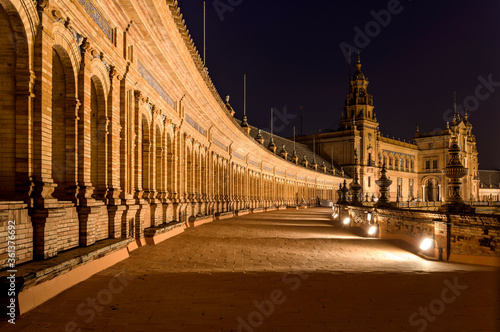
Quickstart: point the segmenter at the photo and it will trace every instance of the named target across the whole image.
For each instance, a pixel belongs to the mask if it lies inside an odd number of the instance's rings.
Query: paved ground
[[[157,245],[139,248],[132,253],[130,258],[100,273],[68,290],[18,319],[16,326],[1,326],[1,330],[44,331],[341,331],[500,331],[499,269],[426,261],[408,252],[400,242],[359,237],[350,230],[334,224],[328,218],[329,209],[319,208],[306,210],[290,210],[250,215],[200,226]]]

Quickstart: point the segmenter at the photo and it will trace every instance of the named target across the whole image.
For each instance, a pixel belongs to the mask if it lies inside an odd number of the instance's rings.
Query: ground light
[[[348,225],[350,222],[350,218],[348,217],[346,218],[345,218],[343,222],[345,224],[343,225]]]
[[[433,241],[431,239],[427,238],[426,238],[421,242],[420,247],[420,249],[425,251],[426,250],[430,249],[433,245]]]
[[[332,215],[335,220],[338,216],[338,215],[339,214],[335,213]]]
[[[371,226],[368,232],[369,235],[375,235],[377,231],[377,227],[376,226],[372,226],[372,228]]]

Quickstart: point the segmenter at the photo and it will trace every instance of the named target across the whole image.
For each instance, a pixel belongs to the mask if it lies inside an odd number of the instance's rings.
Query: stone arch
[[[382,161],[381,159],[382,164],[385,164],[387,168],[389,165],[389,157],[388,153],[384,151],[382,154]]]
[[[186,142],[187,142],[186,147],[185,169],[186,175],[186,184],[187,194],[190,195],[194,193],[193,172],[193,163],[194,165],[193,156],[193,152],[194,154],[192,142],[189,138]]]
[[[201,190],[200,194],[201,194],[203,199],[206,199],[207,191],[208,176],[207,173],[208,169],[207,163],[208,155],[205,147],[200,146],[200,169],[201,175],[200,173],[201,185]]]
[[[154,127],[155,151],[155,187],[157,192],[165,192],[166,190],[165,186],[166,172],[165,157],[166,149],[165,134],[164,136],[165,131],[161,122],[155,121]]]
[[[52,123],[52,178],[57,185],[53,194],[53,196],[61,200],[69,199],[68,195],[68,188],[76,186],[76,177],[77,157],[75,152],[77,144],[77,111],[78,101],[76,98],[76,80],[74,67],[65,48],[57,44],[52,48]]]
[[[106,181],[107,175],[106,166],[107,156],[106,152],[107,142],[107,128],[106,105],[106,91],[99,77],[95,75],[91,77],[91,111],[90,118],[91,122],[90,127],[91,151],[91,182],[95,189],[92,197],[102,200],[106,197]]]
[[[175,187],[175,161],[176,155],[175,150],[175,146],[173,138],[175,137],[174,132],[171,126],[167,126],[167,128],[170,127],[170,130],[164,130],[167,157],[166,155],[166,162],[167,166],[165,171],[166,173],[166,177],[167,181],[166,185],[166,189],[169,193],[169,195],[173,195],[176,192]],[[169,197],[172,198],[174,197]]]
[[[422,182],[425,186],[425,200],[429,202],[435,202],[440,200],[439,184],[440,182],[438,178],[434,176],[429,176],[425,178],[424,178]]]
[[[151,145],[152,141],[151,132],[152,121],[151,116],[147,110],[146,111],[147,107],[143,107],[141,114],[140,120],[141,156],[141,164],[140,171],[142,175],[141,180],[141,186],[144,193],[143,197],[147,199],[150,191],[150,179],[151,171],[150,173],[151,165],[150,161]]]
[[[14,27],[14,33],[16,34],[16,38],[19,42],[18,46],[18,50],[24,50],[26,51],[25,55],[27,59],[31,53],[39,23],[39,17],[35,3],[31,0],[0,0],[0,5],[5,11],[9,15],[11,23]],[[32,62],[26,69],[31,71],[32,67]]]
[[[400,170],[401,166],[400,168],[400,162],[401,158],[399,154],[395,154],[394,157],[394,169]]]
[[[16,1],[0,0],[0,50],[2,57],[0,64],[0,75],[2,79],[2,93],[0,97],[0,103],[2,107],[2,126],[0,126],[0,153],[2,165],[0,169],[0,180],[2,187],[0,194],[0,199],[10,199],[16,196],[16,191],[25,198],[29,183],[29,174],[31,158],[28,154],[31,135],[28,130],[28,121],[32,121],[28,115],[31,104],[33,81],[32,71],[33,61],[31,57],[35,27],[34,22],[38,23],[38,17],[31,1]],[[33,22],[29,20],[29,16],[34,18]],[[20,189],[19,185],[25,187]]]
[[[54,47],[59,55],[64,54],[63,63],[66,73],[72,73],[72,77],[67,77],[67,80],[77,82],[78,70],[74,70],[80,68],[81,58],[81,54],[78,46],[73,36],[69,30],[60,22],[55,22],[53,28]],[[78,84],[74,83],[75,89],[71,95],[77,96],[77,85]]]
[[[196,196],[201,194],[201,181],[200,175],[201,166],[200,164],[201,160],[200,145],[199,143],[197,144],[193,144],[193,192]]]
[[[110,81],[108,69],[104,64],[99,57],[95,57],[92,61],[91,63],[91,67],[92,75],[98,78],[101,85],[101,88],[105,97],[105,102],[107,101],[107,97],[109,93],[111,84]]]

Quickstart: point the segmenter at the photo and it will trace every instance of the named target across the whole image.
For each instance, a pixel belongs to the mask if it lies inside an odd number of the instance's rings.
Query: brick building
[[[296,148],[312,163],[295,160],[291,141],[278,138],[281,146],[273,147],[270,134],[250,131],[234,118],[229,103],[221,100],[194,45],[175,0],[138,2],[134,0],[116,1],[81,0],[0,0],[0,76],[2,87],[0,95],[0,152],[2,163],[0,167],[0,268],[6,267],[7,220],[15,220],[17,225],[17,263],[56,256],[59,252],[80,246],[86,247],[105,239],[134,238],[141,244],[148,229],[197,216],[208,216],[245,209],[292,205],[324,199],[334,200],[335,190],[344,179],[340,171],[324,160],[318,165],[312,152],[299,143]]]
[[[467,176],[463,178],[462,197],[467,201],[477,201],[479,197],[479,184],[478,155],[475,137],[472,132],[472,126],[466,113],[462,119],[457,112],[452,123],[446,123],[446,130],[431,132],[416,132],[413,142],[406,142],[385,136],[381,133],[374,109],[373,96],[368,93],[367,89],[369,82],[361,70],[361,61],[358,53],[357,69],[349,83],[350,91],[346,98],[345,107],[341,115],[339,130],[298,137],[297,141],[305,144],[311,148],[315,145],[315,151],[327,160],[331,160],[351,175],[358,172],[365,199],[378,196],[378,188],[374,181],[380,177],[381,164],[385,163],[392,182],[390,189],[390,197],[392,201],[407,201],[442,202],[446,200],[448,180],[442,171],[447,166],[449,145],[452,135],[457,135],[461,152],[462,163],[468,170]]]

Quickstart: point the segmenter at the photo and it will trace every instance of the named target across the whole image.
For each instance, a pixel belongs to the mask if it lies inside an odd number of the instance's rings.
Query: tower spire
[[[356,70],[349,82],[349,93],[346,97],[344,109],[339,124],[341,128],[347,129],[351,124],[355,118],[362,118],[369,121],[377,121],[373,112],[373,97],[368,93],[367,89],[369,82],[361,70],[362,67],[360,55],[360,51],[358,49],[357,55]]]

